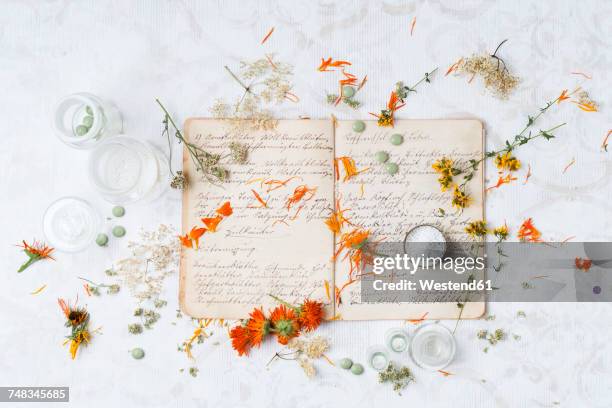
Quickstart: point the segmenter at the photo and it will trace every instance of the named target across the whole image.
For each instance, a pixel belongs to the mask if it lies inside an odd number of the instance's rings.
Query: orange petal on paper
[[[233,210],[229,201],[227,201],[220,207],[216,210],[217,213],[225,217],[231,216],[233,214]]]
[[[251,189],[252,192],[256,200],[261,204],[261,208],[267,208],[267,202],[262,199],[261,197],[255,190]],[[250,207],[253,208],[258,208],[256,207]]]
[[[182,246],[189,248],[193,248],[193,243],[191,239],[189,238],[188,234],[183,235],[185,236],[180,236],[178,237],[180,241]]]
[[[202,218],[202,221],[206,227],[208,231],[212,232],[216,232],[217,227],[223,218],[220,214],[218,216],[211,218]]]

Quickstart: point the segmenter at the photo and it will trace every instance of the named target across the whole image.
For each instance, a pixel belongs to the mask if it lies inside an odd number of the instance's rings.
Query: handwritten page
[[[327,316],[333,315],[333,299],[327,297],[324,282],[328,281],[333,288],[333,235],[323,223],[333,205],[334,187],[333,168],[334,134],[330,120],[281,120],[275,130],[236,134],[229,132],[224,121],[197,118],[188,120],[185,125],[185,138],[208,152],[227,156],[230,141],[249,145],[248,164],[228,164],[229,181],[217,185],[209,183],[199,175],[189,154],[185,150],[183,162],[184,171],[189,183],[183,194],[183,233],[187,233],[194,225],[202,225],[201,218],[214,216],[215,209],[225,202],[230,200],[234,214],[220,222],[217,232],[203,234],[198,250],[185,248],[181,254],[180,299],[182,311],[193,317],[228,318],[246,318],[254,307],[262,307],[266,310],[279,304],[268,295],[276,296],[290,303],[297,304],[307,297],[325,302]],[[231,158],[225,157],[222,162],[231,162]]]
[[[344,182],[340,180],[336,185],[336,194],[342,208],[351,209],[345,214],[352,223],[370,231],[373,241],[382,239],[386,242],[401,242],[412,227],[423,224],[431,224],[441,229],[449,242],[465,240],[464,226],[468,220],[484,219],[484,198],[482,165],[467,188],[473,199],[473,203],[460,214],[450,206],[452,191],[441,192],[437,180],[438,176],[431,168],[433,161],[445,156],[465,162],[470,159],[479,159],[483,153],[483,130],[481,122],[474,120],[407,120],[396,122],[394,128],[379,128],[375,121],[368,121],[364,132],[358,134],[352,130],[352,121],[339,121],[336,130],[336,157],[350,157],[355,159],[357,170],[369,169]],[[455,302],[431,303],[361,303],[360,284],[358,280],[341,291],[341,302],[335,312],[346,320],[393,319],[417,319],[427,313],[427,319],[457,318],[460,311]],[[336,262],[335,283],[339,289],[349,282],[349,261],[339,257]],[[398,163],[399,171],[395,176],[387,174],[384,164],[376,163],[375,156],[376,151],[386,151],[389,155],[389,162]],[[462,318],[477,318],[484,313],[485,302],[470,302],[463,308]],[[392,145],[389,140],[392,134],[401,134],[404,140],[400,146]],[[447,216],[441,217],[438,208],[443,208]]]

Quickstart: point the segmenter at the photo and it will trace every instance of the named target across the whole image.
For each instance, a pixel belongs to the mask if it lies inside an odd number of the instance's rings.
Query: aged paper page
[[[343,169],[340,164],[341,179],[336,184],[336,193],[342,208],[351,209],[346,214],[351,222],[371,231],[372,240],[382,239],[386,242],[401,242],[410,228],[423,224],[435,225],[443,231],[448,241],[461,241],[466,239],[463,229],[468,220],[483,219],[484,205],[483,179],[482,166],[468,185],[469,191],[475,201],[459,215],[450,206],[451,192],[441,192],[437,180],[438,176],[431,168],[432,162],[444,156],[465,160],[481,158],[483,151],[483,126],[478,120],[405,120],[396,122],[394,128],[378,127],[375,121],[367,121],[365,132],[359,133],[352,131],[352,121],[340,121],[336,129],[336,157],[348,156],[355,159],[357,170],[370,169],[346,181],[342,181]],[[397,319],[418,319],[428,312],[427,319],[456,318],[459,313],[456,303],[401,303],[361,304],[360,282],[356,281],[343,289],[340,297],[342,301],[336,311],[344,320]],[[389,152],[389,161],[399,164],[399,172],[392,176],[386,173],[384,165],[376,162],[375,153],[380,150]],[[340,258],[336,263],[336,284],[340,289],[349,279],[349,262]],[[466,306],[461,317],[468,318],[478,317],[484,313],[484,302],[470,302]],[[390,136],[397,133],[404,137],[404,142],[399,146],[392,145],[389,140]],[[438,208],[443,208],[448,216],[436,216]]]
[[[253,131],[239,135],[230,133],[225,122],[208,119],[189,119],[185,125],[185,138],[208,151],[228,155],[228,144],[233,141],[249,144],[248,164],[226,166],[230,172],[229,182],[213,185],[199,178],[189,154],[184,153],[184,170],[190,183],[183,196],[183,235],[195,225],[201,225],[201,218],[214,216],[215,209],[225,202],[230,200],[234,214],[221,222],[217,232],[203,234],[199,250],[183,248],[181,259],[180,300],[182,310],[190,316],[217,318],[246,318],[253,308],[263,306],[265,310],[279,304],[267,294],[272,294],[292,304],[301,303],[306,297],[325,302],[327,316],[333,315],[333,302],[326,294],[324,281],[333,282],[333,235],[323,223],[333,205],[334,186],[333,171],[333,128],[330,120],[281,120],[274,131]]]

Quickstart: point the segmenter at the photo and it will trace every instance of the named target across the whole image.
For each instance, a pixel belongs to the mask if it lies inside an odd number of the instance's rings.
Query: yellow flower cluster
[[[432,168],[440,175],[438,181],[441,187],[441,191],[446,191],[452,186],[453,182],[453,176],[458,175],[461,171],[453,166],[453,160],[445,157],[443,157],[432,164]]]
[[[495,163],[496,167],[500,170],[516,171],[521,168],[521,163],[516,157],[512,156],[510,152],[507,152],[503,154],[497,154],[495,158]]]
[[[473,221],[468,224],[465,228],[465,232],[473,238],[479,238],[484,237],[487,233],[487,223],[483,220],[476,220],[478,221]]]
[[[467,207],[471,204],[472,200],[471,196],[463,191],[455,184],[453,191],[452,206],[459,209],[463,209]]]

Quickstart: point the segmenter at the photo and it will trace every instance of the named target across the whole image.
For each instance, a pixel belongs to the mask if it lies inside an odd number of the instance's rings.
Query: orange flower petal
[[[233,214],[233,210],[229,201],[227,201],[220,207],[216,210],[217,213],[225,217],[231,216]]]

